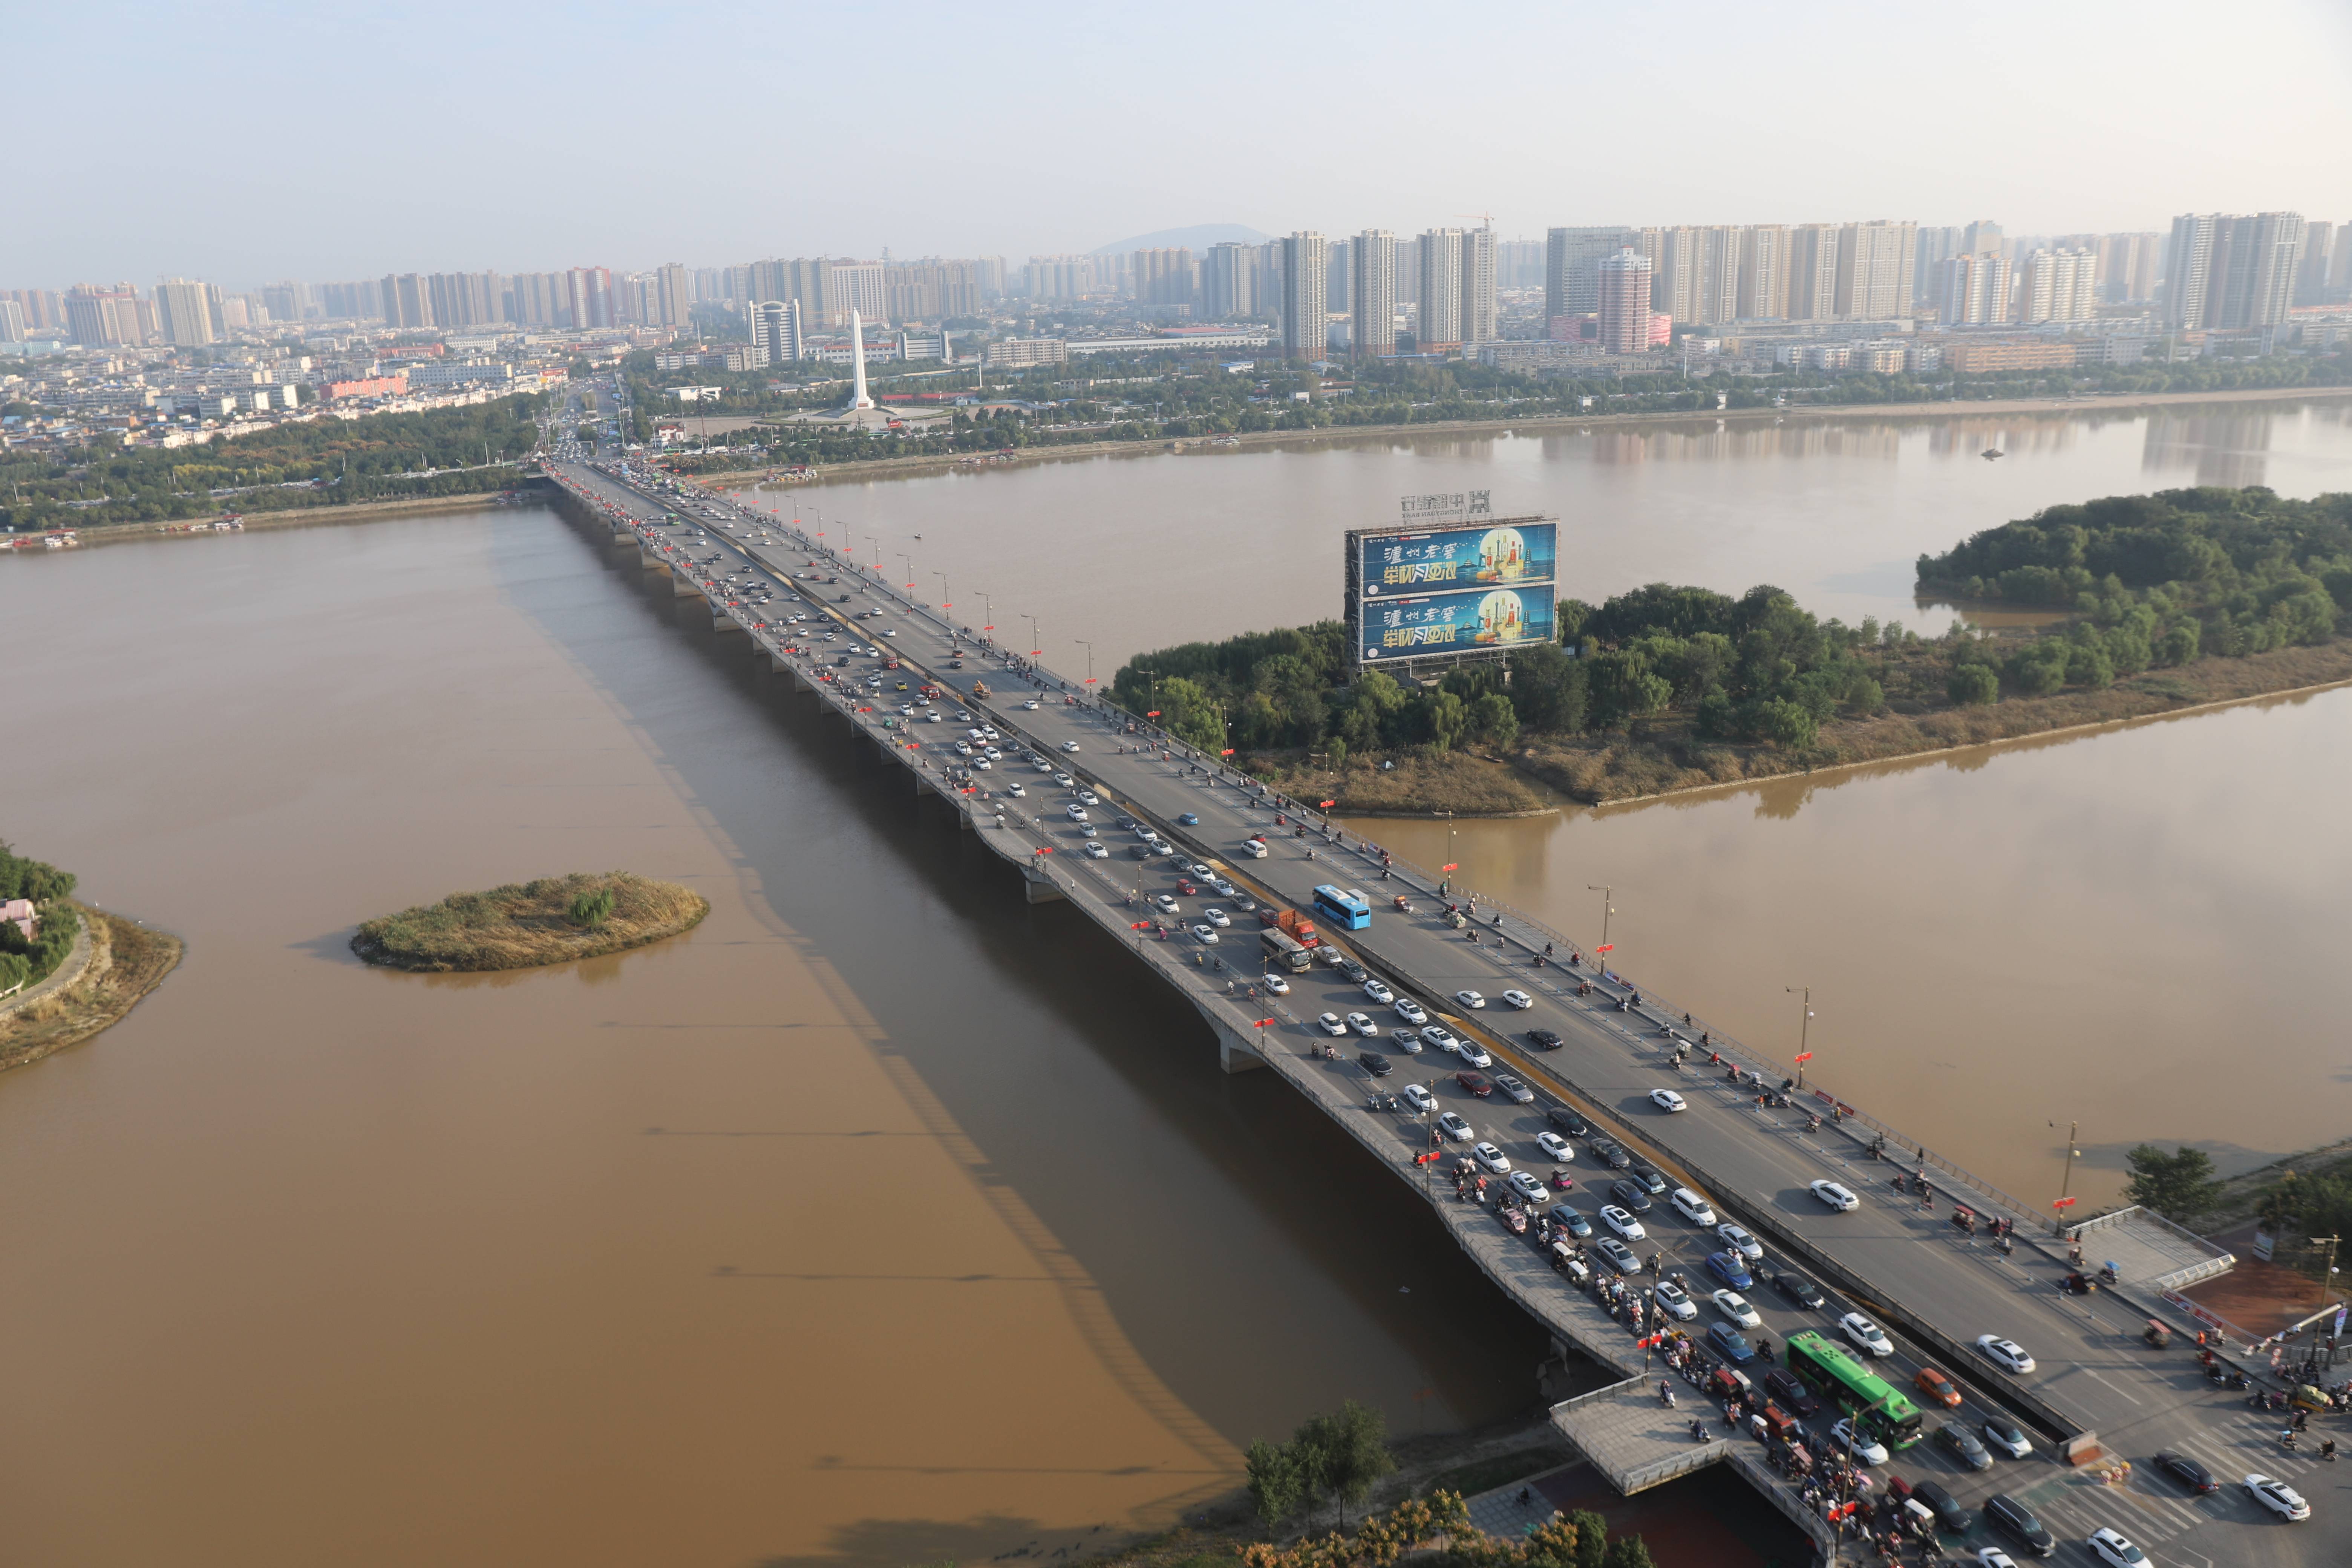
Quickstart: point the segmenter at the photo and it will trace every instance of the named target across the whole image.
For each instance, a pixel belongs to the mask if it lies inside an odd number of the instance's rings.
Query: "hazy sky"
[[[192,275],[242,288],[284,275],[322,281],[402,270],[717,265],[775,255],[1026,254],[1086,249],[1136,233],[1199,223],[1408,232],[1490,210],[1504,237],[1538,237],[1549,224],[1996,218],[2018,233],[2157,227],[2179,211],[2288,208],[2352,221],[2352,5],[2346,0],[1981,0],[1961,6],[1876,3],[1478,4],[881,5],[107,4],[16,9],[7,25],[10,128],[0,287]]]

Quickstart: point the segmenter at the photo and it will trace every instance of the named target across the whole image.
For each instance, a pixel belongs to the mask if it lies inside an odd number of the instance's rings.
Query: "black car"
[[[1983,1443],[1965,1426],[1955,1421],[1940,1426],[1935,1434],[1937,1442],[1971,1470],[1984,1470],[1992,1468],[1992,1458]]]
[[[2188,1456],[2166,1450],[2155,1455],[2154,1465],[2196,1494],[2207,1494],[2219,1490],[2219,1483],[2202,1464]]]
[[[1799,1379],[1786,1370],[1776,1370],[1766,1374],[1763,1380],[1764,1386],[1772,1401],[1786,1412],[1801,1419],[1811,1419],[1820,1413],[1819,1402]]]
[[[1826,1299],[1819,1289],[1809,1279],[1794,1273],[1783,1272],[1773,1276],[1774,1287],[1782,1296],[1809,1309],[1819,1310],[1826,1306]]]
[[[1588,1143],[1589,1150],[1609,1168],[1622,1171],[1632,1164],[1632,1155],[1620,1144],[1607,1137],[1593,1137]]]
[[[1628,1176],[1654,1196],[1664,1194],[1669,1184],[1662,1173],[1645,1163],[1634,1160],[1628,1167]]]
[[[954,669],[960,669],[965,667],[961,658],[951,658],[948,664],[948,668]]]
[[[1983,1513],[1986,1524],[2036,1557],[2048,1557],[2055,1552],[2055,1540],[2026,1506],[2006,1494],[1994,1494],[1984,1500]]]
[[[1526,1032],[1525,1038],[1531,1044],[1543,1050],[1549,1051],[1560,1048],[1563,1043],[1561,1037],[1555,1032],[1538,1027]]]
[[[1931,1480],[1919,1480],[1913,1484],[1911,1496],[1934,1512],[1940,1531],[1955,1534],[1965,1534],[1969,1525],[1969,1514],[1940,1485]]]
[[[1609,1190],[1615,1202],[1629,1212],[1637,1215],[1649,1213],[1654,1206],[1649,1194],[1636,1183],[1630,1179],[1620,1179],[1612,1184]]]
[[[1360,1053],[1358,1058],[1359,1065],[1370,1076],[1377,1078],[1387,1076],[1393,1071],[1394,1064],[1388,1057],[1380,1053],[1367,1050]]]
[[[1564,1105],[1551,1105],[1547,1108],[1546,1116],[1551,1126],[1570,1137],[1590,1137],[1591,1126],[1578,1112]]]

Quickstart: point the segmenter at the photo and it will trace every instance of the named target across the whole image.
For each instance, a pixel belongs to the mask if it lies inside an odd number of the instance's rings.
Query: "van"
[[[1670,1196],[1669,1203],[1677,1214],[1691,1223],[1701,1226],[1711,1227],[1718,1223],[1717,1215],[1700,1195],[1687,1188],[1676,1188]]]
[[[1982,1506],[1985,1523],[2038,1558],[2054,1554],[2056,1542],[2050,1532],[2025,1505],[2010,1496],[1997,1493],[1988,1497]]]

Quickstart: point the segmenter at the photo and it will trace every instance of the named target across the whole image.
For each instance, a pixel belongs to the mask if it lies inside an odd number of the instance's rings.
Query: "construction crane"
[[[1479,214],[1462,214],[1453,215],[1458,217],[1475,217],[1481,219],[1485,226],[1491,228],[1494,220],[1490,212]]]

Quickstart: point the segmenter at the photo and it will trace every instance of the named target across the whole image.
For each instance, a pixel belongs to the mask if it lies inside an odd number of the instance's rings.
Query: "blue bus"
[[[1320,919],[1339,929],[1355,930],[1369,926],[1370,910],[1367,897],[1360,890],[1343,889],[1328,884],[1317,886],[1313,890],[1312,900],[1314,912]]]

